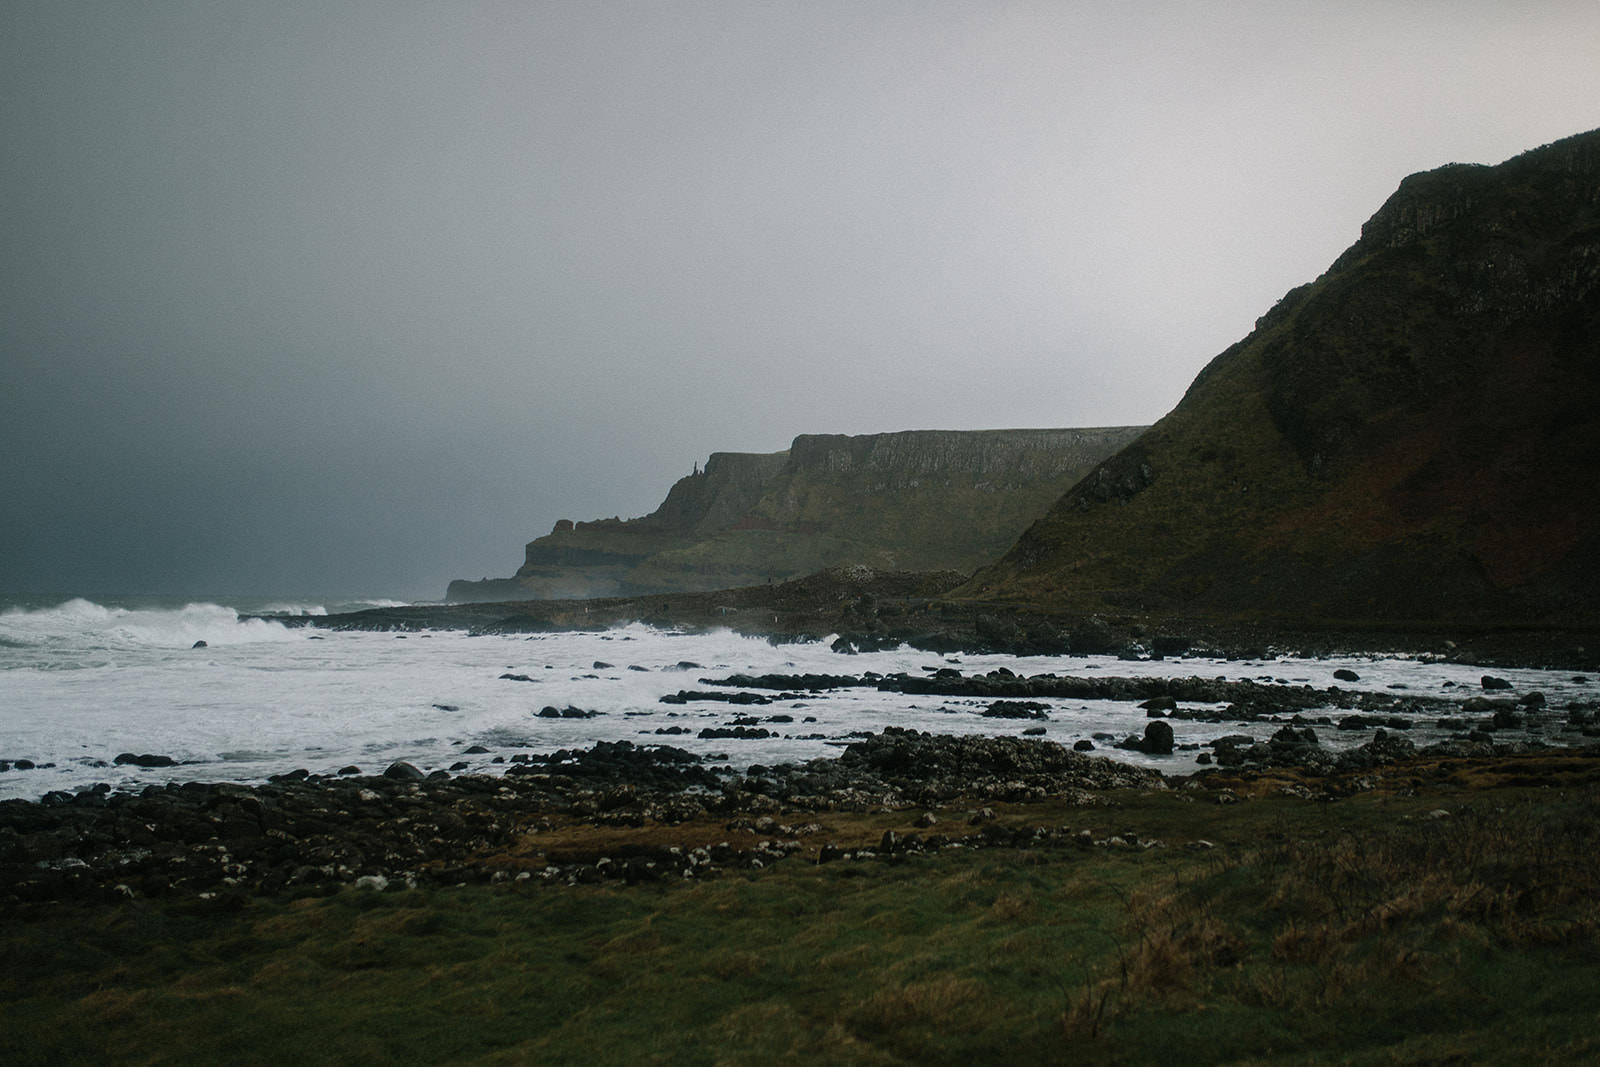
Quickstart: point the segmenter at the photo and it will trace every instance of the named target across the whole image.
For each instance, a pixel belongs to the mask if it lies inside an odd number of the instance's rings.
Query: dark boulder
[[[990,704],[982,714],[986,717],[994,718],[1043,720],[1048,718],[1048,706],[1040,702],[997,700]]]
[[[1164,720],[1159,719],[1148,722],[1139,749],[1147,754],[1158,755],[1172,754],[1174,746],[1174,733],[1171,725]]]
[[[177,761],[169,756],[153,754],[135,754],[126,752],[117,755],[112,762],[118,765],[132,765],[147,768],[159,768],[177,766]]]
[[[1169,714],[1177,709],[1177,699],[1170,696],[1159,696],[1142,702],[1138,706],[1145,710],[1148,718],[1156,718]]]

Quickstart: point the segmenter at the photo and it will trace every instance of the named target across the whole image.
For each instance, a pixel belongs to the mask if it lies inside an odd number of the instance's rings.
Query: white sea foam
[[[143,608],[109,607],[79,597],[45,608],[13,608],[0,613],[0,637],[8,647],[58,651],[68,657],[77,652],[96,651],[191,648],[197,641],[218,645],[301,639],[280,623],[257,619],[242,619],[236,609],[202,601],[173,608]],[[12,665],[0,658],[0,668]]]
[[[298,617],[305,616],[324,616],[328,614],[328,609],[320,603],[307,603],[274,601],[267,604],[260,608],[258,614],[267,615],[277,615]]]
[[[1244,663],[1197,659],[1131,662],[1102,658],[979,656],[943,657],[908,649],[851,656],[833,654],[824,643],[781,646],[727,632],[678,636],[636,625],[604,633],[474,636],[451,632],[412,634],[323,632],[246,619],[216,603],[140,610],[70,600],[56,606],[0,613],[0,760],[26,759],[55,767],[0,773],[0,796],[34,796],[102,781],[123,789],[183,779],[254,781],[298,767],[329,774],[350,763],[374,774],[398,758],[432,769],[496,771],[519,750],[548,752],[611,740],[670,744],[741,766],[835,755],[853,733],[899,726],[950,734],[1008,734],[1041,724],[1048,738],[1068,744],[1098,733],[1121,737],[1144,730],[1145,713],[1130,702],[1049,699],[1050,719],[1039,723],[982,718],[985,700],[896,694],[865,688],[837,690],[751,707],[717,703],[661,704],[660,697],[733,673],[913,673],[951,665],[970,675],[1004,666],[1020,674],[1217,677],[1363,689],[1393,696],[1465,697],[1479,692],[1480,668],[1403,659],[1353,657]],[[1556,708],[1573,699],[1593,700],[1598,690],[1562,674],[1498,670],[1520,694],[1538,688]],[[1268,737],[1279,725],[1174,721],[1179,742],[1195,746],[1233,732]],[[780,736],[763,740],[699,739],[700,729],[752,716]],[[121,752],[161,754],[187,763],[175,768],[142,769],[110,763]],[[1196,748],[1163,758],[1116,752],[1116,757],[1176,771],[1193,770]],[[1371,732],[1322,728],[1317,731],[1325,744],[1344,748],[1369,740]],[[572,706],[601,713],[585,719],[539,717],[540,708]],[[1419,742],[1440,736],[1429,716],[1410,735]],[[1333,670],[1356,669],[1361,682],[1334,682]]]

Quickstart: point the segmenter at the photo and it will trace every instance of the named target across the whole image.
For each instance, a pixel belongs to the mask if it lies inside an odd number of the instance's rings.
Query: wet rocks
[[[596,717],[602,713],[597,711],[582,709],[570,705],[564,708],[557,708],[553,706],[545,706],[536,713],[537,717],[546,718],[575,719],[587,719]]]
[[[1116,744],[1117,748],[1130,751],[1136,751],[1151,755],[1170,755],[1173,751],[1175,743],[1174,731],[1167,721],[1158,718],[1147,723],[1143,736],[1131,736]]]
[[[123,752],[114,757],[113,763],[117,765],[131,765],[146,768],[160,768],[177,766],[178,761],[169,756],[154,754],[136,754],[128,752]]]
[[[1021,719],[1037,720],[1048,719],[1048,705],[1032,701],[1019,701],[997,700],[988,705],[982,714],[986,718]]]
[[[1178,709],[1176,698],[1170,696],[1153,697],[1142,702],[1137,706],[1146,711],[1147,717],[1152,718],[1167,716]]]
[[[772,703],[774,698],[758,693],[743,691],[726,692],[716,691],[697,691],[681,690],[674,694],[667,694],[660,697],[658,703],[673,705],[682,705],[694,702],[722,702],[737,705],[766,705]]]
[[[1166,721],[1156,720],[1148,723],[1145,729],[1140,749],[1147,754],[1158,755],[1171,754],[1174,746],[1174,733],[1172,727]]]

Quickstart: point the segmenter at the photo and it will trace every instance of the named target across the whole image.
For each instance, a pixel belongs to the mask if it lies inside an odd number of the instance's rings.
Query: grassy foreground
[[[0,919],[0,1063],[890,1063],[1593,1062],[1600,1058],[1600,853],[1599,786],[1589,784],[1376,791],[1329,803],[1279,795],[1220,805],[1214,794],[1186,791],[1112,795],[1110,806],[1020,805],[998,810],[1001,823],[1073,829],[1067,843],[813,864],[799,858],[703,883],[629,887],[505,885],[423,891],[342,891],[332,897],[132,901],[115,906],[53,905]],[[829,817],[825,832],[842,843],[863,843],[919,813]]]

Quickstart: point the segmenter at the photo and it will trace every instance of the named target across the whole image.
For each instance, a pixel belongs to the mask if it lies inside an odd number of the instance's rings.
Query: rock
[[[536,713],[537,717],[548,718],[575,719],[586,719],[598,716],[599,712],[581,709],[569,705],[565,708],[558,708],[551,706],[545,706]]]
[[[1139,749],[1147,754],[1170,754],[1174,747],[1174,735],[1171,725],[1164,720],[1159,719],[1148,722]]]
[[[475,744],[463,750],[465,754],[487,754],[491,750],[480,744]]]
[[[1502,729],[1515,728],[1523,725],[1523,717],[1514,710],[1506,709],[1496,710],[1491,721],[1495,729]]]
[[[112,762],[118,765],[133,765],[145,768],[159,768],[176,766],[178,762],[169,756],[152,754],[135,754],[126,752],[117,755]]]
[[[1086,752],[1093,751],[1095,747],[1092,741],[1088,739],[1078,739],[1072,746],[1074,751],[1081,752]]]
[[[1178,705],[1176,698],[1169,696],[1160,696],[1142,702],[1138,706],[1146,711],[1147,718],[1156,718],[1165,716],[1176,710]]]
[[[348,765],[339,769],[337,773],[340,776],[349,776],[360,775],[361,771],[359,767],[354,765]]]
[[[1047,732],[1045,727],[1039,726],[1024,729],[1022,732],[1023,736],[1044,736]]]
[[[598,670],[612,669],[614,665],[608,662],[599,660],[593,661],[591,669]]]
[[[733,726],[731,727],[715,727],[702,729],[697,736],[701,739],[746,739],[757,740],[778,736],[771,731],[761,728],[756,728],[745,726]]]
[[[1512,688],[1511,683],[1504,679],[1490,675],[1484,675],[1481,679],[1481,687],[1485,690],[1502,690]]]
[[[915,820],[913,825],[919,828],[924,829],[929,828],[937,824],[939,820],[932,812],[925,812]]]
[[[1120,650],[1118,641],[1110,625],[1099,617],[1094,617],[1087,620],[1068,635],[1068,643],[1071,653],[1079,656],[1112,654]]]
[[[414,765],[405,761],[395,761],[384,771],[382,776],[387,779],[407,781],[420,781],[426,777],[422,771]]]
[[[1310,727],[1297,728],[1292,726],[1284,726],[1271,737],[1269,743],[1276,746],[1298,747],[1307,746],[1317,746],[1319,743],[1315,733]]]
[[[208,648],[208,644],[204,639],[195,641],[191,647],[193,649]]]
[[[982,714],[986,717],[1013,719],[1048,719],[1048,706],[1042,703],[1030,701],[996,700],[990,704]]]
[[[1349,682],[1355,682],[1360,680],[1360,676],[1355,671],[1345,668],[1341,668],[1333,671],[1333,677],[1338,680]]]
[[[1192,647],[1193,643],[1191,638],[1179,635],[1156,635],[1151,640],[1151,652],[1161,657],[1182,655]]]

